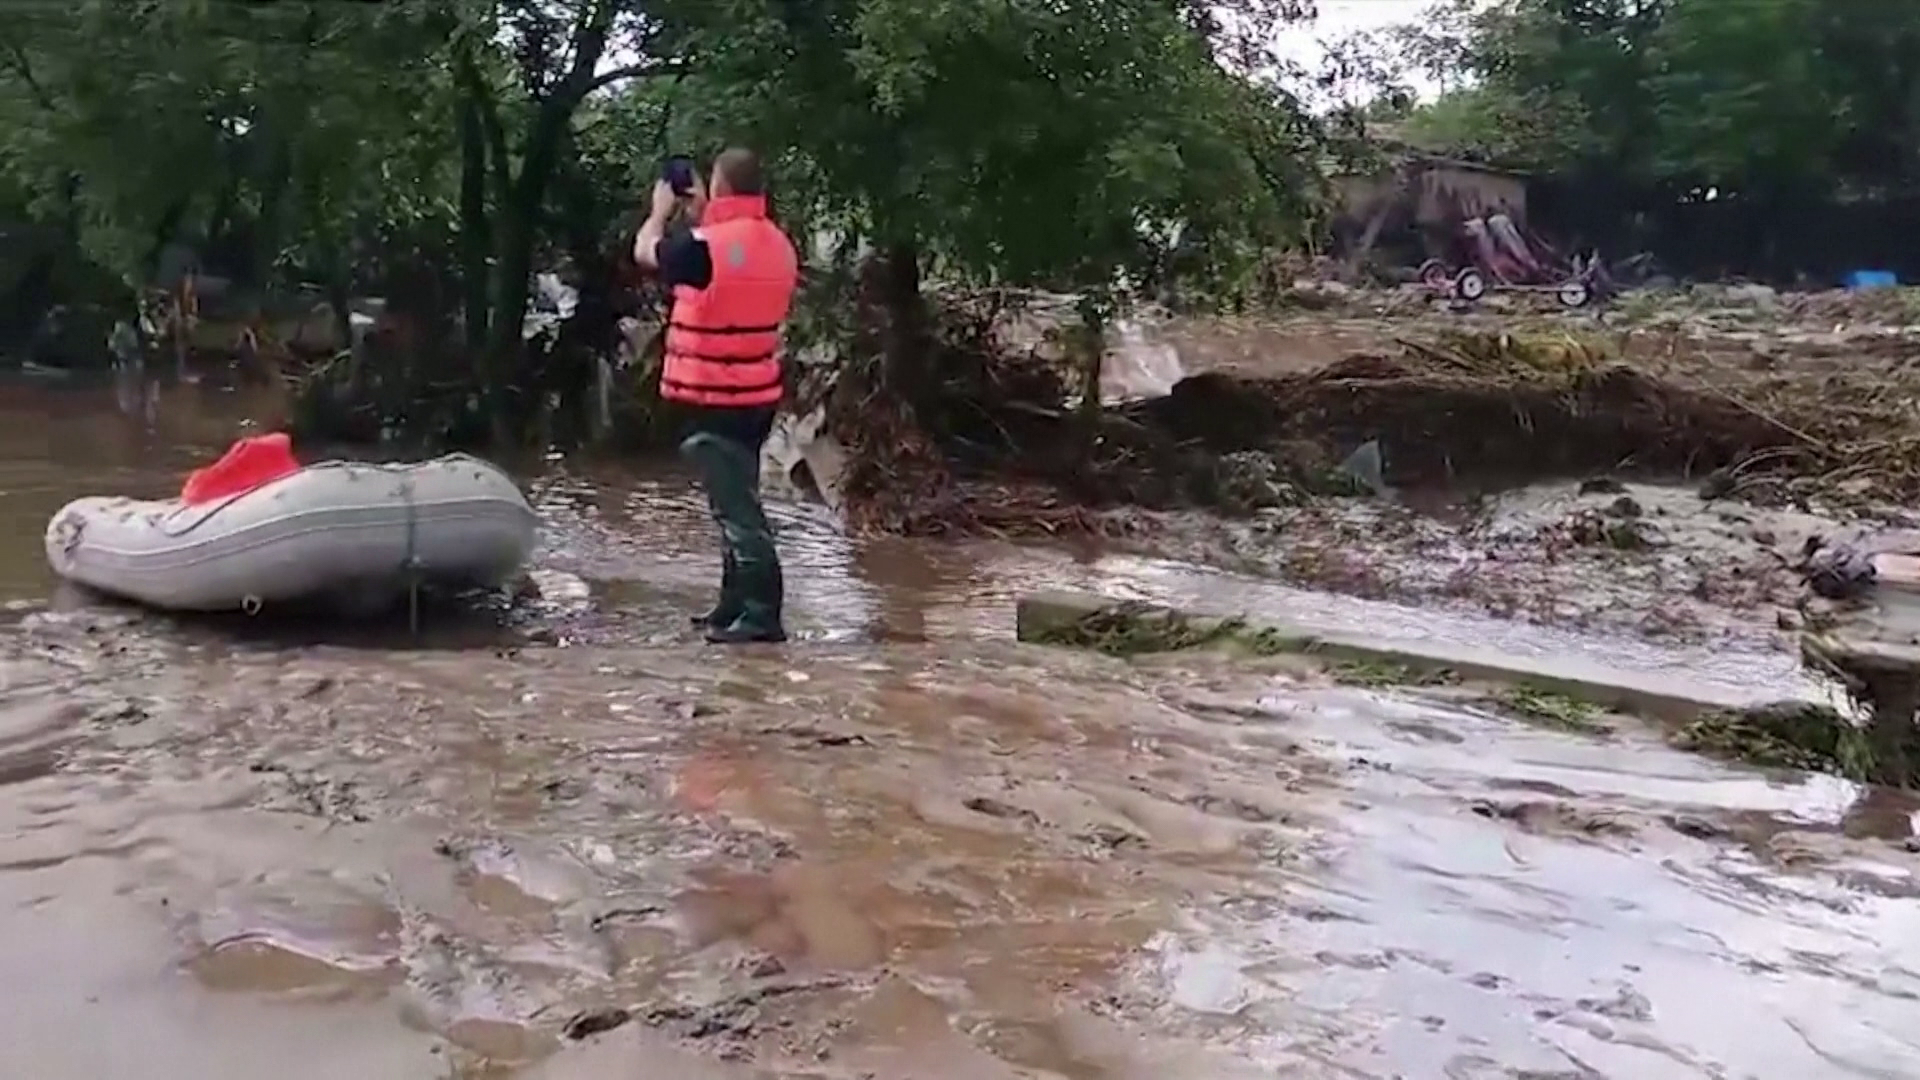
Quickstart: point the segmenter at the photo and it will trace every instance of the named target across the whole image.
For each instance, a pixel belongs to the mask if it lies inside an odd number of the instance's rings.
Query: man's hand
[[[645,271],[658,272],[657,249],[666,228],[666,225],[681,200],[663,178],[653,185],[648,216],[636,233],[633,254],[636,264]]]
[[[657,181],[652,190],[649,215],[636,234],[633,255],[636,263],[644,270],[658,271],[657,247],[674,212],[683,202],[687,205],[693,220],[697,223],[706,203],[706,187],[699,173],[694,171],[691,191],[685,196],[677,195],[664,179]]]
[[[665,179],[655,182],[651,195],[650,220],[664,223],[671,215],[679,203],[679,199]]]

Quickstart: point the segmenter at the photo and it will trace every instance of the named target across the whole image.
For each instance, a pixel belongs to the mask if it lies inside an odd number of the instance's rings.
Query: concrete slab
[[[1770,698],[1658,674],[1615,668],[1586,657],[1516,657],[1492,650],[1430,641],[1401,642],[1314,631],[1257,616],[1180,610],[1161,606],[1119,602],[1097,595],[1077,593],[1042,593],[1020,597],[1016,610],[1016,635],[1020,641],[1063,644],[1088,617],[1107,615],[1150,622],[1156,620],[1202,630],[1229,622],[1236,629],[1219,641],[1224,646],[1254,644],[1263,650],[1308,654],[1338,661],[1392,664],[1418,672],[1448,670],[1467,680],[1513,684],[1583,700],[1611,710],[1684,723],[1703,714],[1769,703]]]

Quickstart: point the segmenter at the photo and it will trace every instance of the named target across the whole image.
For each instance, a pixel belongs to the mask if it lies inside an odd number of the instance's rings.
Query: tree
[[[658,5],[632,0],[464,0],[452,9],[457,18],[448,39],[449,56],[461,94],[463,271],[467,281],[466,319],[470,344],[481,347],[481,376],[497,438],[505,439],[516,416],[507,396],[521,351],[529,283],[549,190],[571,146],[575,117],[589,98],[629,79],[679,74],[684,66],[674,47],[684,43]],[[505,86],[497,53],[502,37],[513,62],[514,83]],[[491,290],[480,289],[482,252],[491,252]],[[608,65],[614,55],[627,62]]]
[[[1664,14],[1648,43],[1653,69],[1645,84],[1654,104],[1652,173],[1675,187],[1780,193],[1788,190],[1821,193],[1832,170],[1843,103],[1823,69],[1825,62],[1802,45],[1813,39],[1820,0],[1744,0],[1739,5],[1674,3]]]
[[[1920,6],[1852,0],[1500,0],[1477,12],[1451,0],[1426,22],[1444,29],[1403,32],[1405,56],[1428,69],[1460,68],[1463,84],[1416,113],[1408,129],[1429,143],[1542,170],[1610,175],[1677,195],[1706,190],[1804,198],[1909,188],[1920,180]]]
[[[665,145],[703,155],[739,139],[761,147],[781,177],[780,213],[808,236],[815,224],[874,247],[888,382],[911,395],[928,383],[921,273],[1008,284],[1088,288],[1096,297],[1160,267],[1174,242],[1206,251],[1215,270],[1299,231],[1313,193],[1315,128],[1266,80],[1273,23],[1302,14],[1300,0],[1239,0],[1225,7],[1188,0],[812,0],[401,0],[379,6],[303,0],[234,5],[205,0],[134,4],[81,0],[69,9],[38,5],[0,29],[0,118],[14,123],[0,145],[0,191],[42,192],[30,210],[134,281],[152,275],[161,248],[187,237],[259,288],[321,277],[342,301],[349,286],[399,292],[398,278],[424,283],[465,321],[457,361],[497,437],[523,430],[537,407],[522,331],[533,269],[556,248],[605,270],[590,218],[641,194]]]
[[[393,104],[403,87],[418,101],[420,70],[395,43],[385,13],[344,5],[284,4],[240,7],[202,3],[127,5],[88,0],[71,9],[29,8],[0,26],[0,109],[5,109],[12,137],[0,147],[0,172],[44,195],[30,210],[69,224],[92,254],[134,278],[148,271],[159,246],[179,234],[245,233],[251,250],[233,253],[245,277],[264,278],[284,253],[315,229],[314,210],[339,204],[349,187],[402,181],[428,132]]]
[[[1296,13],[1290,6],[1242,5],[1230,20],[1206,7],[1155,0],[1008,0],[928,4],[912,0],[827,0],[809,5],[740,0],[710,9],[733,33],[733,48],[704,60],[692,83],[713,132],[738,131],[811,180],[804,215],[871,243],[881,257],[875,284],[891,316],[883,347],[887,382],[911,397],[925,387],[921,273],[929,269],[1008,284],[1107,287],[1117,272],[1148,260],[1173,222],[1216,239],[1222,251],[1237,241],[1279,237],[1298,227],[1309,186],[1300,166],[1306,134],[1287,100],[1223,68],[1214,49],[1228,43],[1244,47],[1260,21]]]

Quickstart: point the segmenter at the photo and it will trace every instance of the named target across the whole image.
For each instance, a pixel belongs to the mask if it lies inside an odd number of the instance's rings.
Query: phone
[[[695,182],[695,163],[690,156],[676,155],[665,159],[662,177],[676,196],[685,197],[692,194]]]

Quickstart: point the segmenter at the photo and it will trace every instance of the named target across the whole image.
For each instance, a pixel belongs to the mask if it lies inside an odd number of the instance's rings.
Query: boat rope
[[[402,475],[401,480],[401,492],[406,511],[405,552],[402,569],[408,593],[409,631],[411,636],[418,638],[420,627],[419,594],[421,563],[417,550],[417,508],[414,500],[413,479],[411,475]]]

